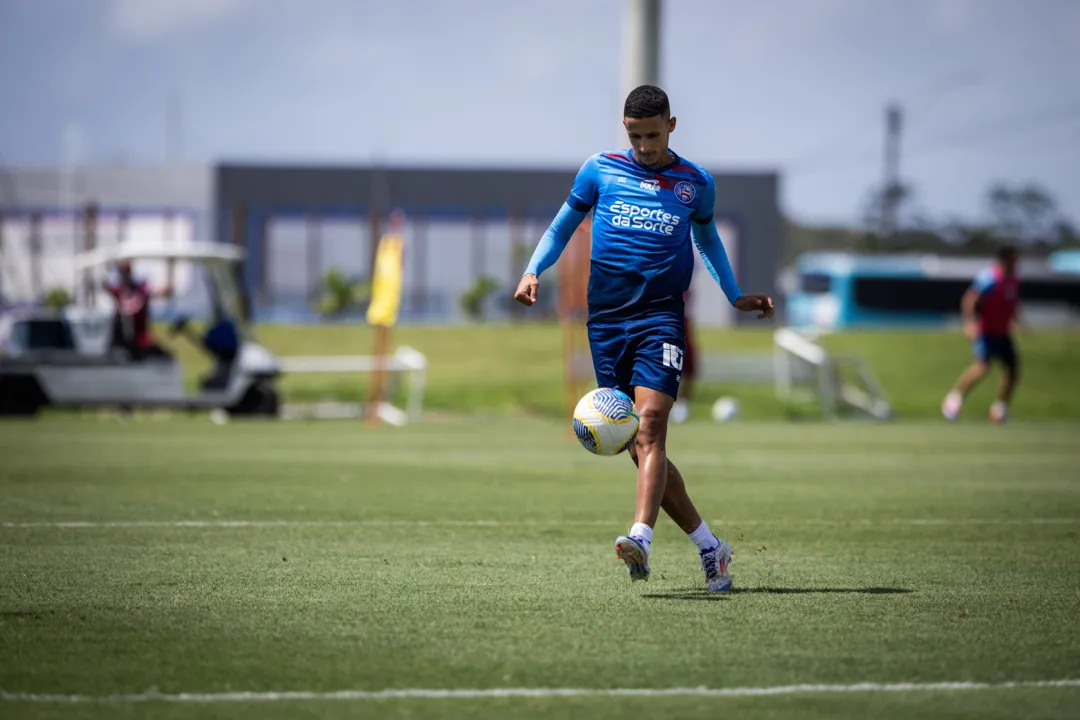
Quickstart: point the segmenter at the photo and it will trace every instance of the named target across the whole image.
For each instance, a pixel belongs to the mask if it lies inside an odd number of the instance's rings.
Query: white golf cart
[[[253,340],[244,319],[239,269],[243,254],[237,246],[195,241],[184,245],[161,242],[128,242],[81,253],[74,259],[78,282],[76,303],[58,311],[33,308],[10,311],[0,318],[0,415],[32,415],[45,406],[153,408],[223,410],[231,415],[278,415],[278,396],[274,384],[281,371],[276,357]],[[175,267],[187,265],[188,277],[205,279],[212,319],[231,322],[239,341],[225,358],[204,347],[216,362],[214,372],[202,381],[199,392],[184,392],[184,373],[176,357],[167,350],[138,360],[115,341],[120,330],[111,298],[102,296],[102,283],[111,267],[124,259],[133,263],[152,261]],[[173,325],[173,336],[186,329],[186,318],[182,317]]]

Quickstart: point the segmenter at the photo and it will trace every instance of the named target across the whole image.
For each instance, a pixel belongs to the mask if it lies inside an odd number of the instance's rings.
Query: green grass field
[[[556,418],[565,415],[561,331],[555,325],[520,325],[516,326],[402,327],[397,332],[393,344],[411,346],[426,354],[430,363],[426,407],[439,413],[491,413]],[[828,349],[864,356],[892,400],[897,417],[904,419],[937,418],[942,397],[970,359],[970,346],[960,333],[887,331],[836,334],[825,339]],[[1023,362],[1023,376],[1013,409],[1019,418],[1080,418],[1080,377],[1075,370],[1080,353],[1080,332],[1041,330],[1017,339]],[[279,355],[343,355],[372,353],[372,337],[369,328],[357,325],[289,326],[266,325],[257,329],[258,338]],[[723,393],[739,397],[747,419],[783,419],[788,414],[770,386],[725,387],[703,383],[697,394],[694,416],[707,419],[712,402]],[[366,394],[368,378],[356,375],[298,375],[284,378],[282,387],[286,400],[359,399]],[[772,325],[733,331],[700,330],[699,339],[703,353],[770,353],[772,346]],[[997,380],[996,373],[975,392],[964,414],[969,417],[985,417]],[[191,368],[190,381],[206,369],[205,361],[185,343],[179,341],[174,347]]]
[[[211,424],[202,418],[103,420],[75,417],[0,424],[0,712],[2,718],[269,717],[765,717],[1074,718],[1080,713],[1080,424],[1048,421],[865,424],[695,423],[673,429],[669,447],[712,527],[735,546],[733,595],[706,596],[694,546],[665,518],[657,529],[649,584],[630,585],[611,545],[632,519],[633,479],[628,459],[593,458],[576,445],[563,422],[478,416],[468,422],[431,422],[400,429],[367,429],[355,422]],[[467,370],[443,366],[432,402],[444,399]],[[641,695],[557,695],[564,689],[635,688]],[[558,349],[505,345],[507,357],[550,357]],[[660,695],[667,688],[729,690],[728,696]],[[461,697],[418,697],[416,689],[478,691]],[[991,688],[924,687],[942,682],[987,682]],[[532,688],[532,697],[497,697],[507,688]],[[1002,685],[1070,680],[1072,686]],[[506,368],[507,377],[542,371]],[[365,694],[400,689],[399,697]]]

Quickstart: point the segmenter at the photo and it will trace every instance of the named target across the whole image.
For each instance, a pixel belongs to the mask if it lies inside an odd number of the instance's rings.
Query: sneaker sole
[[[617,557],[626,564],[631,582],[635,582],[639,580],[647,581],[649,574],[646,567],[647,558],[638,546],[631,542],[624,542],[616,541],[615,549]]]
[[[711,588],[707,583],[706,585],[706,590],[710,592],[721,593],[729,592],[733,587],[733,581],[731,577],[727,577],[716,586]]]

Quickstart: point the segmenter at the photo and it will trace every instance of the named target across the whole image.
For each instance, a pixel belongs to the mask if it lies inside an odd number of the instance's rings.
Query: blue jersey
[[[555,261],[583,217],[593,210],[592,239],[588,299],[590,320],[632,318],[646,312],[670,309],[682,312],[683,295],[689,288],[694,267],[694,243],[698,246],[706,265],[733,302],[740,295],[714,224],[715,184],[708,171],[671,153],[674,159],[665,166],[651,169],[636,162],[631,149],[592,155],[579,170],[565,204],[542,241],[526,271],[538,274]]]
[[[683,293],[689,288],[694,265],[690,228],[692,222],[712,222],[715,191],[712,179],[706,171],[676,156],[667,166],[651,170],[637,163],[631,150],[594,155],[586,161],[576,177],[567,204],[580,211],[593,210],[591,261],[588,294],[590,317],[631,315],[649,307],[681,306]]]

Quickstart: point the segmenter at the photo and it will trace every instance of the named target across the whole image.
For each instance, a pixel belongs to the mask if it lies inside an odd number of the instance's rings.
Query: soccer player
[[[578,225],[590,210],[594,211],[588,296],[588,334],[598,386],[618,389],[634,399],[641,423],[629,453],[638,470],[634,521],[627,534],[615,539],[616,556],[626,564],[631,581],[648,580],[650,544],[661,507],[697,546],[708,591],[724,592],[733,586],[728,570],[732,548],[712,533],[688,496],[683,476],[666,455],[668,417],[678,393],[685,346],[683,293],[690,287],[696,245],[708,269],[737,310],[758,313],[759,320],[773,316],[774,303],[767,295],[746,295],[739,290],[714,222],[715,184],[708,172],[669,149],[669,137],[676,126],[667,95],[657,87],[646,85],[633,89],[624,102],[624,124],[632,148],[593,155],[580,168],[568,197],[541,240],[516,290],[515,299],[529,307],[536,302],[540,275],[557,260]]]
[[[116,282],[104,282],[104,289],[115,299],[114,329],[113,344],[127,349],[134,360],[143,360],[149,357],[167,355],[156,343],[150,331],[149,309],[151,299],[169,297],[173,291],[171,285],[157,290],[152,289],[147,282],[135,278],[131,261],[124,259],[117,264],[118,278]]]
[[[1009,404],[1018,379],[1019,361],[1012,337],[1012,325],[1017,320],[1019,305],[1019,282],[1017,272],[1019,253],[1014,246],[1004,246],[999,251],[996,263],[979,274],[961,299],[961,308],[965,333],[973,343],[974,361],[961,375],[942,403],[942,413],[948,420],[954,420],[959,416],[965,397],[986,375],[993,360],[999,360],[1004,368],[996,399],[990,409],[989,418],[995,422],[1004,422],[1007,418]]]

